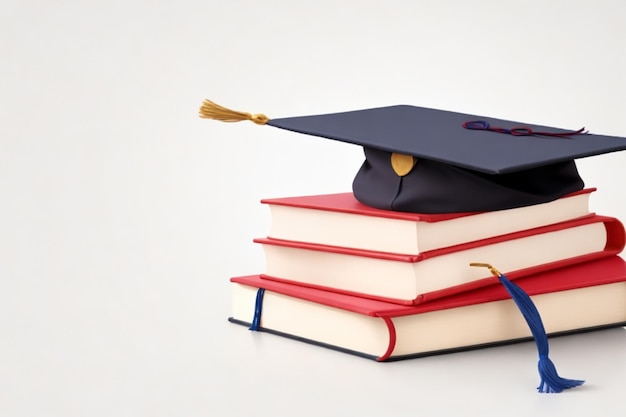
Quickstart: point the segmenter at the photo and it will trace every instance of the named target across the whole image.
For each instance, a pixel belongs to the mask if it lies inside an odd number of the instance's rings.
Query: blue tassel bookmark
[[[559,393],[564,390],[582,385],[584,381],[563,378],[559,376],[553,363],[548,357],[549,351],[548,339],[539,312],[531,299],[523,289],[509,280],[506,276],[489,264],[481,263],[472,263],[471,266],[477,266],[486,267],[498,278],[500,282],[506,289],[524,317],[530,329],[537,347],[539,356],[538,368],[541,380],[540,384],[537,388],[540,393]]]
[[[254,316],[249,330],[253,331],[257,331],[260,329],[260,325],[262,312],[263,298],[265,290],[264,288],[259,288],[257,292],[255,306]]]

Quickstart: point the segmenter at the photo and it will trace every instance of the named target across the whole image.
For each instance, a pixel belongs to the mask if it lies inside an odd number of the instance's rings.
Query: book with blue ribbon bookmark
[[[535,340],[539,354],[540,392],[558,392],[582,384],[581,380],[560,378],[549,356],[547,335],[552,336],[626,325],[626,262],[617,255],[572,266],[552,270],[516,280],[514,285],[502,274],[497,275],[500,283],[415,306],[403,305],[264,279],[257,275],[231,278],[233,290],[233,311],[229,321],[248,326],[255,322],[254,330],[275,334],[382,362],[394,361],[531,340]]]

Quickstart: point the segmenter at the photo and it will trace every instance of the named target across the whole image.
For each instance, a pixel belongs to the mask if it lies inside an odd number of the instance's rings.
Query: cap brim
[[[462,127],[465,122],[480,120],[501,128],[527,127],[536,132],[562,133],[566,130],[481,116],[403,105],[346,112],[299,117],[272,119],[267,124],[276,127],[300,133],[413,156],[490,174],[503,174],[626,149],[626,138],[589,134],[574,135],[563,138],[544,136],[515,136],[483,130],[469,130]]]

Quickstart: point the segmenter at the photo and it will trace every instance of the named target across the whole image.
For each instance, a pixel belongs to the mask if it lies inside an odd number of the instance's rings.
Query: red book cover
[[[616,218],[605,216],[593,215],[565,222],[498,236],[440,249],[429,251],[416,255],[397,254],[323,245],[266,238],[254,239],[256,243],[322,252],[333,253],[355,257],[374,258],[390,261],[408,263],[426,262],[437,257],[517,239],[602,222],[606,230],[606,242],[602,250],[510,271],[507,276],[513,280],[526,276],[543,272],[552,269],[616,255],[623,250],[626,242],[626,235],[623,224]],[[444,286],[428,292],[415,294],[413,299],[401,299],[356,291],[348,288],[338,288],[313,282],[298,281],[289,276],[274,276],[270,274],[261,274],[266,279],[287,282],[317,288],[404,304],[417,304],[444,297],[460,292],[482,287],[493,282],[492,278],[486,270],[482,278],[450,286]],[[496,262],[489,259],[474,259],[473,262]],[[430,280],[437,278],[429,277],[418,278]],[[301,265],[306,269],[309,265]]]
[[[479,214],[479,212],[447,213],[443,214],[435,214],[413,213],[385,210],[379,209],[364,205],[355,199],[352,193],[338,193],[333,194],[276,198],[272,198],[262,199],[260,203],[330,211],[368,216],[389,218],[419,222],[435,222],[444,221],[456,218]],[[566,195],[563,198],[584,194],[588,194],[596,191],[596,188],[588,188]]]
[[[498,283],[497,278],[493,279],[494,285],[445,297],[415,306],[402,305],[340,293],[264,279],[257,275],[231,278],[231,282],[264,289],[271,292],[357,314],[383,319],[389,331],[389,346],[386,352],[374,359],[381,361],[389,359],[396,343],[396,330],[393,319],[404,317],[418,318],[423,314],[506,300],[510,298],[504,287]],[[550,293],[568,294],[565,291],[594,287],[599,288],[608,284],[626,282],[626,262],[616,255],[606,258],[551,270],[517,279],[516,283],[532,297]],[[618,312],[613,312],[614,316],[620,319],[616,322],[603,323],[601,319],[595,324],[599,327],[623,323],[625,319],[621,305]],[[554,308],[551,315],[571,316],[582,313],[578,311],[562,311]],[[267,328],[268,331],[288,336],[277,329]],[[569,331],[578,331],[583,329],[571,325]],[[244,324],[242,320],[230,318],[232,322]],[[616,305],[604,305],[608,309],[616,308]],[[573,305],[562,299],[570,309]],[[305,341],[320,344],[313,340],[307,340],[304,336]],[[417,339],[425,335],[412,335]],[[595,300],[597,304],[603,300]],[[333,322],[326,325],[332,326]]]
[[[410,213],[376,209],[359,203],[351,193],[333,194],[261,200],[270,207],[271,225],[268,234],[269,238],[392,253],[416,254],[487,238],[558,223],[591,215],[589,208],[589,197],[596,188],[589,188],[546,203],[489,212],[433,214]]]

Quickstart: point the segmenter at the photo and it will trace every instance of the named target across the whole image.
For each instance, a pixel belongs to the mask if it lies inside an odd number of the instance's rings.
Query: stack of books
[[[618,256],[626,242],[624,227],[618,219],[589,212],[589,198],[596,189],[588,188],[547,203],[481,213],[421,214],[382,210],[363,205],[348,193],[261,200],[271,211],[271,228],[267,237],[254,240],[264,248],[267,271],[258,275],[231,278],[233,290],[233,313],[229,320],[253,328],[381,361],[395,360],[531,339],[530,330],[506,291],[488,269],[469,267],[472,262],[490,263],[525,290],[531,297],[541,314],[548,334],[557,335],[626,324],[626,263]]]

